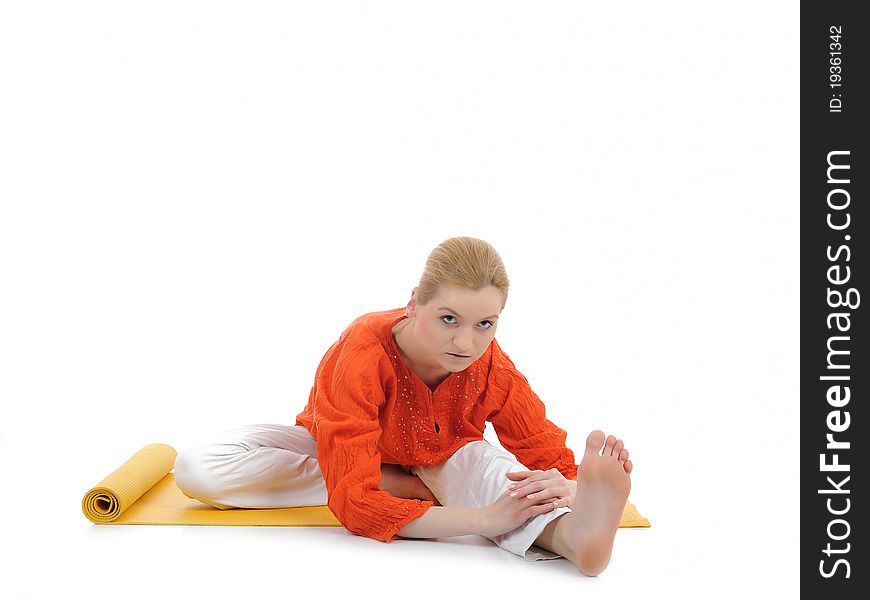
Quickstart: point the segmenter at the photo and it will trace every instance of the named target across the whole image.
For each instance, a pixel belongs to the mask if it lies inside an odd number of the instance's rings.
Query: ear
[[[415,316],[416,309],[417,303],[417,286],[412,291],[412,295],[407,305],[406,310],[406,315],[411,316]]]

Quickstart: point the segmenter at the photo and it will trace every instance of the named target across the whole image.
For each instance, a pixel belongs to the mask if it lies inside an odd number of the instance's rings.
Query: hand
[[[526,498],[525,496],[511,497],[508,489],[494,503],[481,509],[480,527],[478,533],[483,536],[490,537],[501,535],[514,530],[521,526],[529,519],[538,515],[547,513],[555,509],[552,503],[540,504],[535,500]]]
[[[566,479],[558,469],[553,468],[546,471],[539,470],[511,472],[507,473],[508,478],[515,482],[509,486],[508,491],[515,494],[514,498],[524,498],[531,495],[530,500],[534,500],[538,504],[554,503],[554,508],[569,507],[573,506],[576,490],[576,481]]]

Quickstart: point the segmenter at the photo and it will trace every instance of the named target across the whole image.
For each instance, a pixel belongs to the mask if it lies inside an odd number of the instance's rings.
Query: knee
[[[512,482],[505,476],[509,472],[524,471],[529,469],[519,462],[514,455],[503,449],[488,444],[488,447],[481,447],[480,461],[483,466],[484,473],[490,477],[496,477],[498,482],[506,487]]]
[[[175,482],[179,489],[187,495],[192,497],[192,493],[199,490],[200,485],[198,485],[202,478],[199,469],[201,462],[195,449],[190,449],[179,452],[175,460],[174,471]]]
[[[220,506],[218,499],[221,495],[220,484],[220,479],[214,471],[216,457],[207,447],[186,449],[177,455],[174,467],[174,473],[176,485],[186,496],[214,506]]]
[[[514,456],[503,449],[495,446],[484,440],[469,442],[448,460],[454,461],[458,468],[463,468],[467,473],[476,472],[486,478],[493,477],[503,478],[503,473],[524,469],[521,464],[517,462]],[[505,476],[503,483],[507,486],[510,482]]]
[[[505,450],[495,446],[485,440],[479,440],[467,444],[464,448],[471,459],[478,463],[488,465],[493,464],[512,463],[516,462],[515,458]]]

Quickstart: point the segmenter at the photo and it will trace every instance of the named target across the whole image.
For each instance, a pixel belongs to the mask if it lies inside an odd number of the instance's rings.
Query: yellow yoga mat
[[[82,509],[86,517],[96,524],[252,526],[326,526],[341,527],[340,523],[326,505],[292,508],[268,509],[217,509],[187,497],[177,488],[172,472],[176,456],[176,450],[167,444],[153,444],[146,446],[84,495]],[[619,527],[650,527],[649,521],[638,513],[634,505],[628,502]]]

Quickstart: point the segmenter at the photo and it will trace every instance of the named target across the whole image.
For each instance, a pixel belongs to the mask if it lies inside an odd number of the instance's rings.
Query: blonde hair
[[[449,238],[440,244],[430,253],[417,289],[417,303],[426,305],[436,294],[440,285],[446,284],[477,291],[489,286],[497,288],[503,296],[502,310],[508,297],[509,282],[503,262],[494,248],[486,241],[470,237],[462,236]]]

